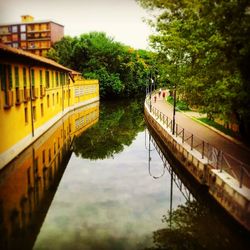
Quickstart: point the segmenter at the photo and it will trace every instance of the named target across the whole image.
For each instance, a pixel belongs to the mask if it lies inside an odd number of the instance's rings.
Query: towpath
[[[192,119],[196,114],[185,114],[184,112],[180,112],[176,111],[176,115],[175,117],[176,123],[189,132],[208,143],[221,150],[225,153],[244,163],[244,168],[245,166],[250,173],[250,149],[245,146],[240,142],[235,139],[228,136],[208,126],[206,126]],[[153,107],[154,107],[160,111],[171,119],[172,119],[173,115],[173,106],[165,101],[163,98],[157,95],[156,102],[153,95],[151,102]],[[238,166],[240,169],[240,164],[233,164]],[[239,169],[235,172],[239,173]],[[234,168],[238,168],[235,165]]]

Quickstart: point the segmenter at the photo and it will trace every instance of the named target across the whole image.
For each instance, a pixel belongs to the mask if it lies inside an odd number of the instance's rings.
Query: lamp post
[[[176,107],[176,83],[173,90],[173,121],[172,126],[173,124],[172,129],[172,133],[174,136],[175,132],[175,128],[176,120],[175,122]]]
[[[151,101],[152,95],[152,87],[154,83],[153,77],[152,79],[151,77],[150,86],[150,113],[152,109],[152,99]]]

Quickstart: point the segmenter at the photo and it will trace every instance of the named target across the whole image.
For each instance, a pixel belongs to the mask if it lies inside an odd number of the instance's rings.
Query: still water
[[[4,193],[0,193],[2,212],[1,228],[9,232],[1,241],[2,249],[71,250],[93,250],[110,249],[121,250],[146,249],[248,249],[249,243],[248,236],[231,222],[228,217],[221,212],[198,186],[192,184],[189,178],[175,174],[172,160],[162,153],[158,146],[154,137],[145,126],[143,115],[143,107],[141,102],[132,101],[128,102],[102,103],[97,117],[97,109],[93,106],[69,117],[69,122],[72,133],[68,133],[69,138],[60,159],[53,164],[54,168],[47,175],[41,172],[38,183],[30,181],[35,195],[31,195],[30,202],[28,195],[23,194],[11,199],[6,198],[6,192],[11,190],[5,182],[12,180],[7,178],[13,172],[19,172],[14,168],[19,168],[17,163],[8,167],[13,170],[2,172],[2,180],[1,185],[6,188]],[[26,196],[30,205],[20,211],[17,207],[22,207]],[[14,210],[18,219],[9,219],[8,215],[13,215]],[[36,146],[35,154],[33,146],[33,154],[38,155],[39,146]],[[59,130],[60,134],[62,130],[60,126],[53,131]],[[52,140],[53,136],[49,135],[47,140]],[[68,127],[64,121],[63,128]],[[5,209],[5,199],[8,203]],[[31,219],[22,219],[26,216]]]

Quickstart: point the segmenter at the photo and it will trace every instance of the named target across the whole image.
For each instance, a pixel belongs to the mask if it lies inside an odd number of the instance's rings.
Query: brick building
[[[47,52],[55,42],[60,40],[64,35],[64,26],[55,22],[51,21],[35,21],[33,17],[29,15],[21,16],[21,23],[7,24],[0,24],[0,42],[1,42],[15,48],[19,48],[33,53],[37,55],[45,56]]]

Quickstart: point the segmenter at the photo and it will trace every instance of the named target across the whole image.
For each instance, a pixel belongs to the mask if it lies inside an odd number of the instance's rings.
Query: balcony
[[[4,105],[4,109],[8,109],[12,107],[14,102],[13,99],[13,91],[11,90],[7,90],[6,92],[5,90],[4,98],[5,100]]]
[[[27,33],[33,34],[31,33],[38,33],[49,32],[52,30],[48,29],[41,29],[43,30],[35,29],[37,30],[32,29],[34,30],[30,29],[26,31],[28,32]]]
[[[48,37],[43,37],[31,38],[27,38],[27,41],[50,41],[50,36],[46,36]]]
[[[24,90],[24,100],[23,100],[25,103],[29,101],[30,99],[30,89],[27,89],[25,86],[23,92]]]
[[[41,85],[40,86],[40,98],[43,98],[46,94],[46,88]]]
[[[18,88],[16,88],[16,103],[14,104],[19,105],[23,102],[24,98],[23,99],[24,96],[24,91],[22,88],[21,90]]]

